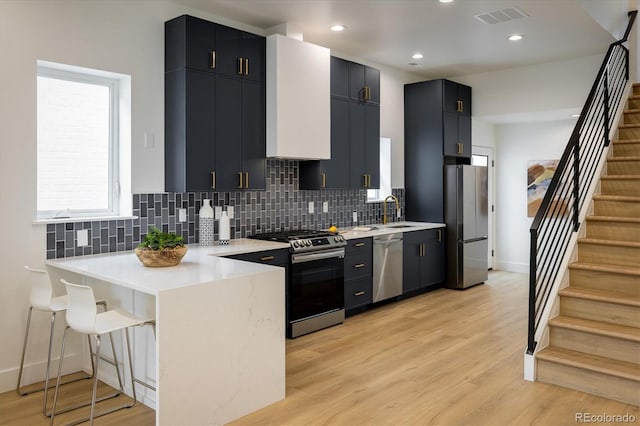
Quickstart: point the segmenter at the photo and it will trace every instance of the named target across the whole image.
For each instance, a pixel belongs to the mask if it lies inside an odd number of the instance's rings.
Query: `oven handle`
[[[308,253],[294,254],[291,257],[291,263],[294,264],[312,261],[330,258],[336,258],[345,256],[345,251],[343,247],[339,249],[335,249],[327,250],[319,252]]]

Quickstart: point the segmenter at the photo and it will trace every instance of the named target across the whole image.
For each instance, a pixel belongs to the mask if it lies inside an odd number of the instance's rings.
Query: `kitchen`
[[[8,281],[22,284],[25,278],[13,265],[43,262],[45,226],[32,224],[35,207],[35,144],[25,142],[35,140],[35,85],[33,81],[36,60],[41,59],[118,71],[132,76],[132,114],[131,141],[133,194],[145,194],[163,192],[163,153],[160,142],[163,131],[163,65],[164,59],[163,22],[184,13],[191,13],[254,32],[259,30],[224,18],[209,15],[173,2],[130,2],[114,10],[110,2],[94,2],[90,5],[65,2],[55,4],[6,2],[2,4],[3,51],[12,52],[7,58],[12,67],[3,68],[3,80],[15,83],[5,87],[6,97],[2,104],[2,135],[3,147],[16,140],[9,152],[12,160],[2,171],[6,206],[20,206],[4,209],[5,220],[13,225],[6,230],[8,239],[22,242],[19,249],[5,254],[3,265],[10,275]],[[394,153],[401,152],[404,137],[402,114],[403,107],[402,84],[425,79],[383,67],[378,67],[381,71],[381,134],[394,140]],[[566,60],[556,67],[574,69],[575,75],[568,87],[562,87],[567,97],[550,106],[557,109],[570,105],[578,105],[593,76],[592,72],[575,70],[593,69],[599,58]],[[19,355],[19,343],[22,333],[18,331],[2,332],[10,337],[12,350],[2,355],[2,368],[14,368]],[[23,305],[4,310],[5,324],[11,324],[11,330],[19,330],[23,323]],[[392,180],[394,188],[403,186],[402,155],[392,155]],[[569,126],[559,123],[544,131],[555,140],[561,139]],[[17,292],[26,301],[26,290],[16,286],[4,286],[2,296],[5,301]],[[372,206],[362,206],[361,215],[373,223],[380,222],[379,209],[375,214]],[[145,148],[143,142],[146,131],[156,134],[156,148]],[[498,137],[505,137],[516,131],[515,127],[497,128]],[[479,99],[486,86],[470,83],[474,88],[474,99]],[[502,100],[513,99],[521,94],[496,91]],[[531,71],[531,75],[544,75],[550,68],[541,65]],[[541,155],[555,155],[554,148],[551,143]],[[16,175],[21,182],[19,192],[15,189]],[[21,41],[19,48],[10,45],[16,38]],[[528,124],[529,133],[541,130]],[[474,125],[474,131],[491,127]],[[7,380],[6,390],[14,385],[12,380]],[[316,226],[324,226],[324,221],[314,215],[319,221]],[[351,212],[345,206],[344,213],[348,219]],[[505,142],[505,149],[516,149]],[[318,208],[323,200],[317,199],[315,203]],[[513,259],[513,266],[518,267],[518,259]],[[474,140],[492,140],[475,136]],[[23,27],[19,22],[31,23]]]

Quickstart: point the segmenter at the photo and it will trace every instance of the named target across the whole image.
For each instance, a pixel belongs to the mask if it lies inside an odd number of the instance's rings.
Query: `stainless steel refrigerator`
[[[446,284],[448,288],[463,289],[483,282],[488,279],[488,213],[487,190],[487,167],[464,165],[446,165],[445,170],[445,217],[447,240],[447,273]]]

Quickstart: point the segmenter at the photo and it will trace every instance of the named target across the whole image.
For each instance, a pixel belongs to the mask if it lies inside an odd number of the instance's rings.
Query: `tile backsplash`
[[[355,225],[352,220],[353,212],[357,212],[359,226],[382,222],[382,202],[367,203],[367,190],[335,190],[307,191],[298,189],[298,161],[268,159],[266,171],[266,191],[133,194],[133,214],[137,219],[73,222],[48,224],[46,230],[46,259],[86,255],[131,250],[140,242],[151,224],[166,232],[174,232],[182,236],[188,244],[198,243],[198,213],[203,199],[212,199],[212,206],[220,206],[225,210],[231,205],[234,210],[234,218],[230,220],[232,238],[242,238],[257,233],[296,229],[325,229],[332,225],[339,227],[350,227]],[[400,201],[402,216],[399,220],[392,213],[390,221],[404,220],[404,189],[393,189],[393,193]],[[76,247],[76,231],[87,229],[89,246]],[[186,208],[186,222],[178,222],[178,208]],[[328,202],[328,213],[322,213],[323,202]],[[308,213],[309,202],[314,203],[314,213]],[[218,236],[218,220],[215,224],[215,240]]]

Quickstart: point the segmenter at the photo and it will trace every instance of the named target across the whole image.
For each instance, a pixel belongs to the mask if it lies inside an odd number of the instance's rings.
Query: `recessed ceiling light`
[[[455,0],[439,0],[439,2],[444,4],[451,3]]]
[[[329,28],[333,31],[338,32],[344,31],[346,28],[346,26],[339,24],[335,24],[337,25],[333,25]]]
[[[412,55],[412,58],[415,59],[422,59],[423,57],[424,56],[420,53],[416,53]]]
[[[507,38],[511,41],[518,41],[523,39],[525,37],[522,35],[518,34],[514,34],[512,35],[511,35]]]

